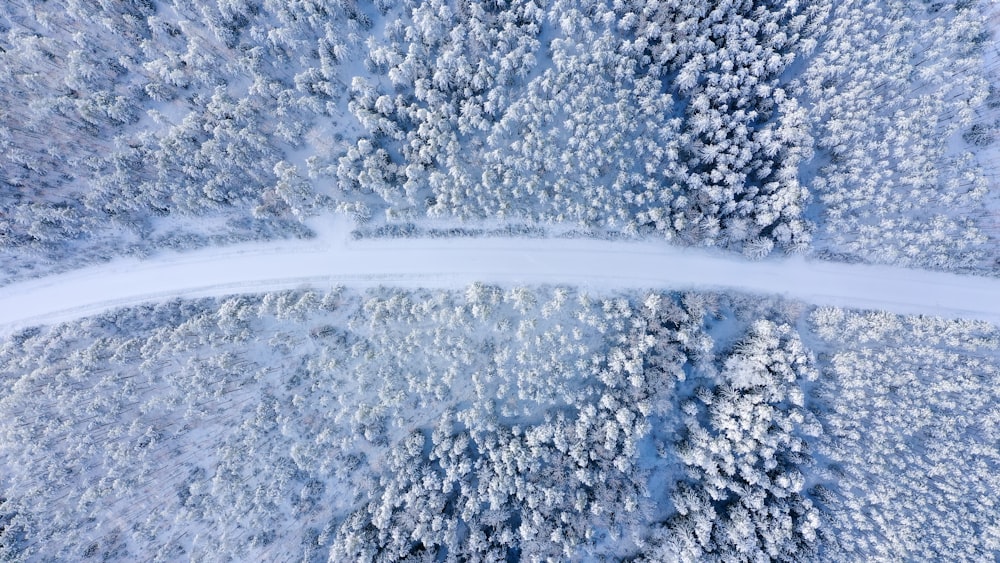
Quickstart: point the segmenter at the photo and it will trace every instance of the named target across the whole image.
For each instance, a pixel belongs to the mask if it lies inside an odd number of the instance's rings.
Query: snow
[[[902,314],[926,314],[980,319],[1000,323],[1000,279],[880,266],[823,262],[797,256],[754,262],[706,249],[676,248],[660,242],[512,238],[351,240],[352,223],[342,216],[314,218],[310,223],[320,234],[313,240],[252,243],[180,253],[162,252],[144,260],[125,258],[77,271],[9,285],[0,294],[0,332],[7,333],[33,324],[64,321],[126,305],[178,297],[216,296],[313,286],[322,287],[341,285],[368,287],[381,285],[430,288],[461,288],[477,280],[505,284],[567,284],[596,289],[736,290],[753,293],[778,295],[819,305],[879,309]]]

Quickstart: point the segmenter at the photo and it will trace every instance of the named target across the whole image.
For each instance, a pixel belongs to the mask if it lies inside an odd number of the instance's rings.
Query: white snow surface
[[[1000,279],[883,266],[837,263],[788,257],[753,262],[714,250],[675,247],[661,241],[611,241],[587,239],[529,238],[351,239],[352,222],[342,216],[325,216],[309,221],[319,235],[312,240],[253,243],[181,253],[162,252],[147,259],[119,259],[97,266],[0,287],[0,335],[28,326],[65,321],[118,307],[171,298],[213,296],[310,287],[352,286],[365,287],[382,285],[429,288],[461,288],[477,281],[507,285],[572,285],[587,289],[729,290],[781,296],[814,304],[977,319],[1000,323]]]

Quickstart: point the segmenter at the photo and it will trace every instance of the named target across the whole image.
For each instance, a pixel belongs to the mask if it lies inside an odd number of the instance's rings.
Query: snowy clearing
[[[816,304],[880,309],[897,313],[969,317],[1000,323],[1000,279],[987,278],[890,267],[813,261],[798,257],[750,262],[709,250],[683,249],[656,242],[503,238],[481,239],[432,239],[350,240],[351,223],[339,216],[330,228],[311,241],[248,244],[183,253],[161,253],[148,260],[121,259],[96,267],[6,286],[0,296],[0,331],[8,332],[33,324],[63,321],[125,305],[177,297],[212,296],[303,287],[339,285],[366,286],[385,285],[433,288],[456,288],[477,281],[511,284],[569,284],[592,288],[644,288],[730,290],[779,295]]]

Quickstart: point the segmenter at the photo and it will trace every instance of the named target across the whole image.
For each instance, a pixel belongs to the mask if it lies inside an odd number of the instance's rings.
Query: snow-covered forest
[[[960,318],[996,319],[997,307],[982,305],[1000,276],[1000,10],[997,0],[0,0],[0,284],[6,316],[0,316],[0,561],[988,561],[1000,558],[1000,324]],[[953,315],[949,318],[838,308],[844,304]]]
[[[0,523],[0,547],[14,560],[297,560],[366,561],[643,559],[648,560],[867,560],[893,558],[983,561],[1000,550],[1000,517],[994,507],[1000,425],[996,405],[1000,329],[985,323],[859,312],[742,296],[701,293],[592,293],[568,287],[501,287],[475,283],[464,291],[380,289],[286,292],[151,304],[16,334],[0,347]]]
[[[819,257],[990,272],[998,255],[997,201],[988,194],[997,174],[994,148],[998,127],[996,12],[989,2],[838,1],[536,0],[370,2],[353,0],[141,0],[120,2],[10,0],[0,7],[0,283],[124,255],[146,255],[160,248],[189,248],[244,240],[311,236],[302,219],[325,209],[341,209],[367,221],[366,234],[455,233],[484,223],[532,230],[567,227],[589,233],[652,237],[678,244],[723,247],[757,258],[774,251],[809,252]]]

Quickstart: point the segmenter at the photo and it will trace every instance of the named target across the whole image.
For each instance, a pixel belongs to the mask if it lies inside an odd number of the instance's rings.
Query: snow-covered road
[[[290,241],[207,249],[188,253],[162,253],[144,261],[127,259],[0,288],[0,334],[29,325],[67,320],[122,305],[182,296],[203,296],[304,287],[394,285],[412,287],[454,288],[478,281],[506,284],[568,284],[594,289],[633,288],[741,290],[746,292],[781,295],[811,303],[974,318],[1000,323],[1000,279],[975,277],[889,267],[808,261],[800,257],[753,262],[711,251],[672,247],[660,242],[616,242],[580,239],[517,239],[505,238],[349,240],[350,225],[341,217],[334,218],[334,226],[312,241]]]

